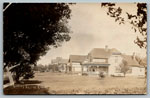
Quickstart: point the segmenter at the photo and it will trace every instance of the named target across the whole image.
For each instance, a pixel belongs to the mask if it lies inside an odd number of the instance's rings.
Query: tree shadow
[[[22,79],[21,84],[38,84],[42,83],[42,81],[36,80],[23,80]]]
[[[6,88],[5,87],[3,91],[5,92],[2,92],[6,95],[30,95],[37,94],[35,95],[44,94],[49,94],[49,89],[38,85],[13,85],[15,86],[10,86]]]
[[[42,81],[36,80],[23,80],[21,81],[19,82],[21,83],[18,83],[12,86],[7,86],[9,87],[4,88],[4,94],[7,95],[30,95],[37,94],[35,95],[42,94],[49,94],[49,88],[47,88],[43,86],[39,85]]]
[[[9,83],[9,82],[8,78],[7,80],[3,80],[3,84],[5,84]]]

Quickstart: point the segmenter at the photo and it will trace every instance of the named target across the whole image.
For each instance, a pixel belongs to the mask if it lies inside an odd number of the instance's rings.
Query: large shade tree
[[[30,65],[35,65],[38,60],[39,60],[41,55],[42,56],[46,54],[46,52],[50,49],[50,45],[56,47],[60,46],[62,42],[71,40],[69,35],[70,31],[68,25],[67,26],[68,20],[70,17],[71,11],[68,4],[64,3],[14,3],[10,4],[6,3],[4,4],[3,17],[4,23],[3,27],[4,33],[4,48],[3,52],[4,58],[4,68],[8,67],[17,66],[10,70],[10,71],[16,74],[15,80],[18,81],[20,77],[24,76],[30,73],[32,73],[32,70]]]

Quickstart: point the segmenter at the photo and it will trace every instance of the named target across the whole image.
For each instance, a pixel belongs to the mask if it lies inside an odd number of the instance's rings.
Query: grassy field
[[[22,84],[17,84],[15,85],[4,89],[4,94],[146,94],[146,85],[145,80],[144,78],[130,77],[106,77],[102,79],[98,78],[100,77],[90,76],[84,76],[71,74],[57,73],[46,72],[42,73],[35,73],[35,77],[33,79],[27,80],[22,81]]]
[[[99,77],[89,76],[83,76],[67,74],[59,73],[53,73],[48,72],[44,73],[37,73],[35,74],[35,78],[32,80],[38,80],[42,82],[39,84],[49,89],[49,94],[146,94],[145,80],[144,78],[130,77],[108,77],[101,79]]]

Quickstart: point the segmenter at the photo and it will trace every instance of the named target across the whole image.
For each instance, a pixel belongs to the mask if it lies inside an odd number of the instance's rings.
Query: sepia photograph
[[[111,95],[115,94],[124,95],[136,94],[143,95],[147,94],[147,3],[114,3],[110,2],[106,3],[67,3],[10,3],[8,2],[3,4],[3,94],[6,95]]]

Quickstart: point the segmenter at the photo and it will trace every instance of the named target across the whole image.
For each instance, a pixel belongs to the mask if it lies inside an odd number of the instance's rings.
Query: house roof
[[[142,67],[135,58],[134,58],[130,55],[122,55],[123,58],[126,62],[127,60],[128,65],[134,67]]]
[[[87,56],[83,55],[71,55],[70,54],[69,61],[81,63],[84,61],[85,61],[85,60]]]
[[[143,64],[147,66],[147,57],[144,57],[142,61],[143,61]]]
[[[57,63],[57,60],[56,59],[52,59],[51,62],[53,64]]]
[[[109,52],[114,55],[121,55],[121,52],[114,48],[110,49],[109,48]]]
[[[62,59],[64,58],[59,59],[55,58],[57,59],[52,59],[51,63],[54,64],[58,63],[57,64],[59,63],[60,64],[67,64],[68,63],[68,59]]]
[[[140,58],[140,63],[139,64],[145,67],[147,67],[147,56],[143,58]]]
[[[121,53],[116,49],[115,48],[111,49],[107,49],[107,50],[104,48],[94,48],[94,50],[93,48],[89,54],[93,57],[96,58],[108,58],[112,55],[120,55]]]

